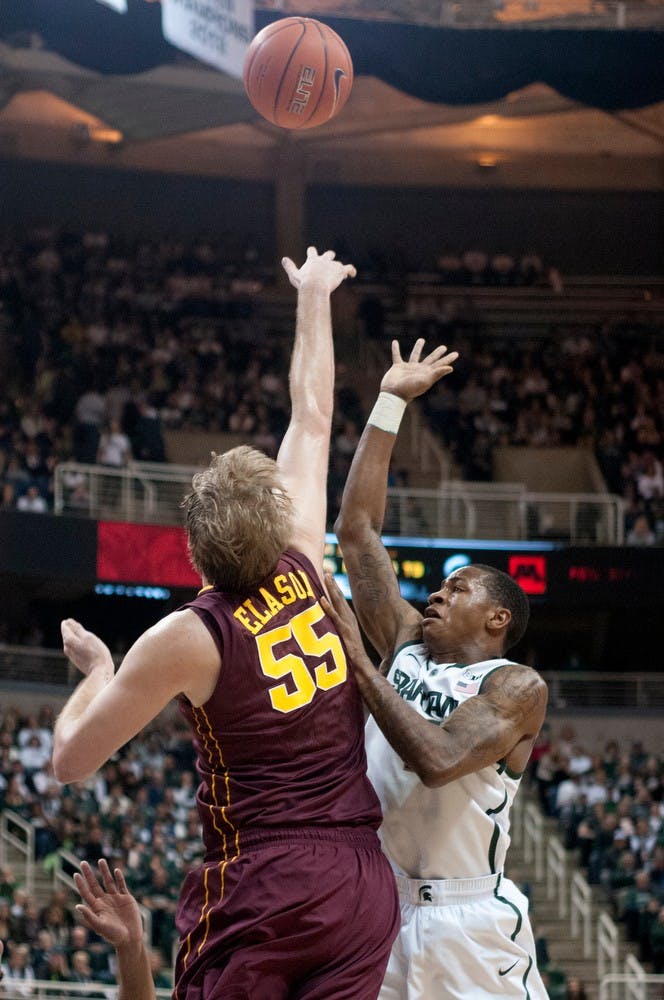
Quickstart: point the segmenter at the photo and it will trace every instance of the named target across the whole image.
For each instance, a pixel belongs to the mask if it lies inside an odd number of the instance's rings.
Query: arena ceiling
[[[352,95],[339,118],[319,129],[289,134],[260,120],[250,106],[239,81],[177,52],[160,36],[158,4],[132,0],[125,16],[90,0],[70,0],[68,21],[50,0],[26,0],[8,15],[6,5],[0,5],[0,155],[148,169],[269,179],[285,155],[309,181],[348,183],[493,184],[539,186],[663,189],[664,181],[664,32],[660,31],[664,2],[623,5],[636,23],[616,30],[617,5],[577,0],[505,0],[502,4],[471,0],[466,4],[425,0],[309,0],[306,8],[295,0],[266,1],[257,12],[257,27],[288,12],[322,16],[347,39],[357,71]]]

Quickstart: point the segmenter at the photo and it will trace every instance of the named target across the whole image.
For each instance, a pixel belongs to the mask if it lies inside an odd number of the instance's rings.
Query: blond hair
[[[193,565],[209,584],[227,591],[242,591],[250,588],[264,578],[274,567],[289,541],[292,531],[293,511],[292,502],[281,486],[275,461],[256,449],[242,445],[220,455],[213,453],[209,467],[192,478],[192,491],[183,502],[190,555]]]

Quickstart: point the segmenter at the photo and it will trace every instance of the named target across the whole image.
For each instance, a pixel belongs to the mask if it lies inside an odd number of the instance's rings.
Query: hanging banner
[[[162,28],[164,36],[171,44],[205,62],[237,78],[242,78],[242,68],[246,50],[254,34],[254,0],[162,0]]]

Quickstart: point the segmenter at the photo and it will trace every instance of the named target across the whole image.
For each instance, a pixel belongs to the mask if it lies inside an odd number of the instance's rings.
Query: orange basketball
[[[243,69],[244,86],[251,104],[268,122],[287,129],[308,129],[325,123],[340,111],[349,96],[353,81],[353,64],[348,50],[342,39],[331,28],[315,19],[293,16],[273,22],[258,32],[250,44],[245,57]]]

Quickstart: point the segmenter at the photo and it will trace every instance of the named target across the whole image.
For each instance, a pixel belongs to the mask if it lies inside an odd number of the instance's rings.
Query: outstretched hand
[[[90,929],[116,948],[140,943],[143,936],[143,929],[141,915],[136,899],[129,893],[121,870],[116,868],[113,876],[105,859],[98,862],[101,884],[90,866],[85,860],[81,864],[81,873],[76,872],[73,876],[77,890],[83,902],[75,907],[82,922]]]
[[[115,669],[109,647],[97,636],[84,628],[80,623],[73,619],[66,619],[61,622],[61,629],[64,653],[83,675],[88,675],[94,666],[102,665],[111,671],[111,677]]]
[[[443,345],[436,348],[427,356],[421,357],[425,341],[420,337],[416,342],[407,361],[402,359],[398,340],[392,340],[392,365],[383,377],[380,389],[398,396],[408,402],[424,393],[443,377],[453,371],[453,365],[458,357],[458,352],[447,352],[447,347]]]
[[[298,291],[305,287],[319,288],[324,291],[331,293],[346,277],[356,277],[356,268],[350,264],[343,264],[335,259],[335,252],[329,249],[319,256],[315,247],[308,247],[307,252],[307,259],[299,269],[289,257],[282,258],[282,264],[290,282]]]
[[[326,614],[330,617],[343,641],[346,650],[354,666],[360,664],[365,665],[364,661],[374,669],[366,653],[358,623],[356,618],[334,578],[331,574],[325,573],[324,578],[325,586],[329,597],[321,597],[321,604]]]

